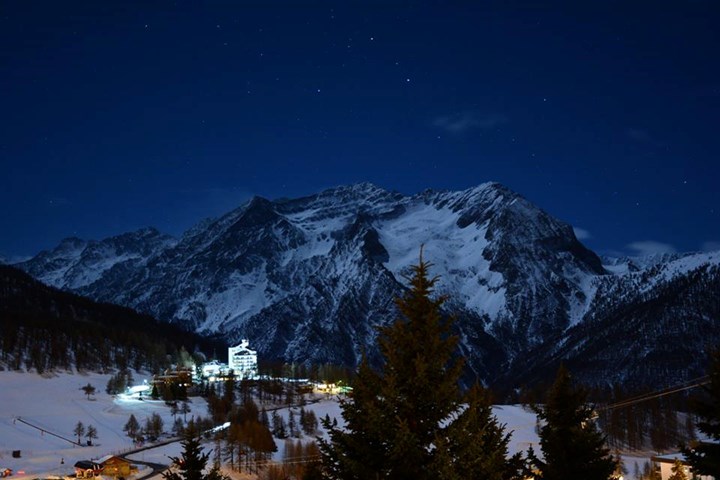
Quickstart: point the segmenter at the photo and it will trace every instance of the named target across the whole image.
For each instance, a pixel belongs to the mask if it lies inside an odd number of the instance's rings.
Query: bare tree
[[[81,421],[78,421],[73,432],[78,438],[78,445],[81,445],[81,438],[85,433],[85,427]]]
[[[88,425],[87,430],[85,434],[85,436],[88,440],[88,444],[91,445],[93,440],[98,438],[97,433],[97,431],[95,427],[91,425]]]

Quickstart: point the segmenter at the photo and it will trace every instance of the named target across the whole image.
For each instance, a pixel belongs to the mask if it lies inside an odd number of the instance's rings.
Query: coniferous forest
[[[143,368],[155,372],[174,362],[184,349],[193,352],[223,351],[225,344],[183,330],[176,326],[158,321],[147,315],[139,314],[128,308],[95,302],[83,297],[49,287],[33,279],[25,273],[12,267],[0,265],[0,365],[12,370],[35,369],[39,374],[53,369],[68,370],[75,368],[79,370],[112,371]]]

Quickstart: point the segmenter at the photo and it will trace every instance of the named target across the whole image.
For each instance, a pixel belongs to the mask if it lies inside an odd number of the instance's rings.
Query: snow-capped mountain
[[[67,290],[76,291],[90,285],[120,269],[133,269],[142,268],[147,260],[175,244],[176,240],[168,235],[162,234],[153,228],[147,228],[116,236],[100,241],[86,241],[73,237],[64,239],[54,250],[42,252],[28,261],[16,264],[36,278],[46,284]]]
[[[176,241],[150,229],[91,243],[72,238],[18,266],[46,283],[100,300],[126,305],[201,332],[222,333],[230,343],[247,336],[262,356],[293,361],[331,362],[355,366],[364,350],[373,358],[376,327],[395,320],[394,298],[402,294],[410,266],[417,263],[422,244],[425,259],[433,263],[432,272],[440,276],[437,293],[450,296],[446,308],[456,316],[456,327],[470,370],[486,381],[500,378],[512,366],[528,372],[527,360],[533,358],[538,364],[562,357],[562,347],[586,325],[603,325],[611,306],[630,305],[677,278],[688,278],[700,267],[717,276],[718,257],[681,257],[624,268],[621,261],[604,268],[602,260],[577,240],[570,226],[554,218],[499,183],[488,183],[460,192],[427,191],[408,197],[367,183],[335,188],[305,198],[272,201],[257,197],[219,219],[201,222]]]
[[[531,352],[522,366],[519,362],[502,375],[501,383],[507,386],[536,382],[540,379],[551,381],[554,370],[546,367],[564,362],[585,383],[608,387],[615,383],[650,389],[660,386],[674,385],[705,375],[708,349],[720,347],[720,263],[720,252],[673,255],[666,263],[650,261],[647,268],[598,278],[594,282],[595,292],[582,321],[551,341]]]

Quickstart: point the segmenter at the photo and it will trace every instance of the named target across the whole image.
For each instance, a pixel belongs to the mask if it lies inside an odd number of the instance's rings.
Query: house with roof
[[[82,460],[75,463],[74,467],[75,471],[75,476],[78,478],[92,478],[101,475],[103,469],[101,465],[97,462],[92,461],[88,460]]]
[[[672,467],[678,459],[683,466],[685,477],[700,480],[716,480],[714,477],[705,475],[694,475],[692,468],[685,460],[683,454],[678,452],[664,455],[653,456],[652,460],[659,468],[661,480],[668,480],[672,474]]]
[[[97,460],[97,461],[103,468],[102,472],[103,476],[122,477],[126,477],[137,472],[137,466],[132,465],[130,461],[124,458],[113,455],[108,455]]]

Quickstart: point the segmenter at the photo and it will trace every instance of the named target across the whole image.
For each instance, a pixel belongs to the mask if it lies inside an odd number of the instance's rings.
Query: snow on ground
[[[110,376],[101,374],[63,373],[45,379],[34,373],[24,373],[1,371],[0,376],[0,468],[11,468],[14,472],[13,479],[30,479],[74,473],[73,466],[77,461],[95,459],[108,454],[116,454],[132,449],[133,445],[122,429],[132,413],[141,424],[153,413],[158,413],[164,420],[165,430],[170,430],[173,424],[170,410],[162,401],[117,399],[105,393],[105,387]],[[72,433],[78,421],[96,427],[98,437],[92,446],[79,446],[71,442],[77,442],[77,436]],[[192,410],[205,417],[207,409],[204,400],[193,399]],[[80,388],[89,383],[96,388],[96,394],[89,400]],[[12,452],[20,450],[20,458],[13,458]],[[19,420],[25,421],[39,428],[34,428]],[[141,376],[136,374],[136,381],[142,380]],[[64,440],[51,434],[69,439]],[[88,439],[82,438],[83,444]]]
[[[161,401],[115,398],[103,392],[110,376],[94,373],[58,374],[51,377],[41,377],[35,374],[0,371],[0,470],[10,468],[15,472],[11,480],[25,480],[73,474],[73,464],[80,460],[96,459],[106,455],[122,453],[135,447],[121,429],[133,413],[141,424],[153,413],[158,413],[163,418],[166,430],[170,430],[173,421],[169,408]],[[493,412],[511,435],[508,453],[525,452],[531,445],[539,454],[539,440],[535,431],[536,421],[534,413],[518,405],[493,406]],[[319,421],[326,416],[337,419],[339,427],[344,425],[337,396],[317,395],[314,400],[307,403],[303,408],[314,411]],[[133,461],[169,464],[168,456],[180,456],[182,447],[178,442],[169,445],[140,452],[129,456]],[[99,434],[93,446],[78,446],[73,431],[78,421],[95,426]],[[204,399],[192,397],[192,414],[206,416],[207,408]],[[630,473],[626,478],[632,478],[634,463],[639,463],[640,467],[650,458],[623,456],[624,461]],[[282,462],[285,440],[275,438],[278,450],[273,456],[273,460]],[[89,383],[97,389],[94,399],[88,400],[80,388]],[[286,407],[277,411],[287,422],[290,410]],[[150,472],[146,466],[140,465],[139,477]],[[214,443],[208,442],[203,446],[208,451],[214,448]],[[17,420],[24,420],[40,428],[40,431]],[[13,458],[12,451],[20,450],[21,458]],[[299,421],[299,407],[291,407]],[[321,426],[318,435],[327,437]],[[304,435],[303,442],[315,439]],[[51,433],[64,437],[70,441],[54,437]],[[136,375],[136,382],[144,380],[140,375]],[[238,480],[243,476],[230,475]]]
[[[511,432],[510,442],[508,446],[509,454],[514,454],[518,452],[525,453],[531,445],[536,452],[540,452],[539,443],[539,438],[535,432],[536,420],[535,414],[530,410],[518,405],[497,405],[493,407],[493,412],[500,423],[505,425],[506,432]]]

